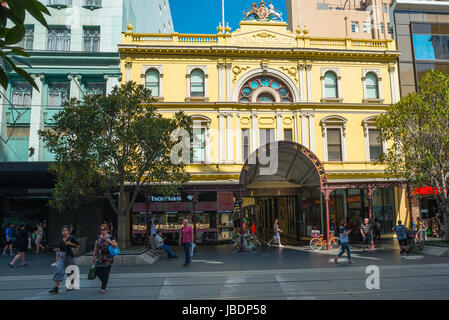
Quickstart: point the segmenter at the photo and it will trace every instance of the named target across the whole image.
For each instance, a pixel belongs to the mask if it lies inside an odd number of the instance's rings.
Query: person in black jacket
[[[14,249],[15,247],[17,253],[13,260],[8,264],[12,268],[16,267],[14,266],[15,262],[20,258],[22,261],[22,266],[26,266],[25,259],[25,253],[28,249],[29,234],[26,228],[26,224],[22,222],[22,223],[19,224],[18,229],[16,233],[16,238],[14,244]]]

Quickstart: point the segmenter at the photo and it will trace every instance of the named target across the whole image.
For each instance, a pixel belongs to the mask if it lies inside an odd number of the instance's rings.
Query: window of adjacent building
[[[357,21],[352,21],[352,32],[354,33],[358,33],[359,31],[359,22]]]
[[[18,46],[25,49],[26,50],[33,50],[34,34],[34,25],[26,25],[25,28],[25,35],[22,40],[21,40],[17,46]]]
[[[64,26],[64,27],[59,26],[57,27],[49,27],[48,32],[48,34],[47,49],[51,51],[70,51],[70,42],[71,32],[68,28]]]
[[[205,133],[206,129],[202,128],[194,127],[193,129],[192,156],[192,162],[196,163],[200,163],[205,162]]]
[[[248,129],[242,129],[242,155],[243,161],[246,161],[248,159],[250,150],[250,130]]]
[[[49,82],[48,85],[48,106],[53,107],[61,107],[63,103],[67,101],[69,99],[70,95],[70,83],[68,82]]]
[[[368,130],[369,138],[369,145],[370,161],[374,161],[377,160],[382,153],[383,152],[382,143],[379,138],[380,134],[379,130],[375,129],[370,129]]]
[[[342,161],[342,153],[341,134],[341,130],[338,128],[327,128],[327,145],[328,157],[328,161]]]
[[[200,97],[204,96],[205,92],[204,91],[204,72],[198,69],[196,69],[191,72],[191,82],[190,95],[194,97]]]
[[[146,78],[145,85],[147,89],[151,90],[152,97],[153,96],[158,97],[160,94],[159,90],[160,86],[160,75],[157,69],[149,69],[146,73]]]
[[[31,106],[32,96],[32,86],[26,82],[25,82],[19,81],[21,82],[14,82],[12,85],[12,102],[14,106],[24,106],[28,107]]]
[[[363,32],[366,33],[370,33],[371,31],[371,22],[364,22],[363,25]]]
[[[388,14],[388,4],[384,3],[383,6],[383,12],[384,14]]]
[[[393,27],[391,23],[388,23],[388,32],[389,34],[393,34]]]
[[[284,129],[284,140],[287,141],[293,141],[292,136],[292,129]]]
[[[379,99],[379,93],[378,80],[377,76],[374,73],[370,72],[366,74],[366,81],[365,79],[366,89],[367,99]]]
[[[82,6],[87,7],[91,8],[89,9],[98,8],[102,6],[102,1],[100,0],[84,0],[84,5]]]
[[[325,73],[324,78],[325,98],[338,98],[337,78],[336,74],[331,71],[329,71]]]
[[[262,146],[273,141],[274,141],[274,129],[260,129],[259,132],[260,146]]]
[[[48,0],[48,6],[71,6],[72,4],[72,0]]]
[[[381,32],[382,34],[385,33],[384,27],[385,29],[384,24],[385,23],[381,23]]]
[[[91,52],[99,52],[100,50],[100,27],[98,26],[87,26],[83,28],[83,33],[84,51]]]
[[[106,93],[106,84],[103,80],[103,82],[88,81],[90,82],[86,82],[84,86],[85,88],[85,94],[98,94],[105,95]]]
[[[161,17],[162,15],[162,7],[159,3],[160,15]]]

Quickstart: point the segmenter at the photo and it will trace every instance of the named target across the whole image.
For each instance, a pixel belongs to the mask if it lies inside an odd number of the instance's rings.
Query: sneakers
[[[282,248],[285,246],[281,244],[280,243],[279,247]]]
[[[101,289],[100,292],[101,294],[105,294],[106,292],[106,290],[105,289]]]
[[[266,244],[268,245],[266,246],[271,247],[271,244],[269,243]]]
[[[337,264],[338,263],[338,259],[336,258],[334,258],[334,262]]]
[[[179,258],[177,257],[179,256],[175,255],[171,258],[174,259]]]
[[[8,266],[12,268],[16,268],[15,267],[13,264],[9,263]]]
[[[350,264],[353,264],[353,261],[352,260],[348,260],[349,265]]]
[[[52,267],[56,267],[57,265],[56,261],[55,263],[52,263],[51,265]]]
[[[182,265],[186,267],[190,265],[190,263],[184,263],[184,264]]]
[[[59,292],[59,291],[58,287],[54,287],[53,289],[49,290],[48,294],[55,295],[53,294],[58,294]]]

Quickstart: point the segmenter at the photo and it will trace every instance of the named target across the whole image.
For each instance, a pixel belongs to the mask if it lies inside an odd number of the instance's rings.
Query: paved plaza
[[[199,247],[190,267],[182,267],[183,259],[181,247],[174,247],[175,252],[181,257],[177,259],[167,259],[164,253],[155,264],[144,266],[113,266],[107,292],[103,295],[99,293],[99,279],[87,280],[88,267],[81,267],[81,289],[73,292],[60,291],[59,295],[51,296],[46,293],[53,285],[51,280],[53,269],[50,265],[53,261],[55,255],[49,253],[39,256],[31,255],[28,259],[28,266],[11,269],[7,266],[8,258],[1,258],[0,275],[0,299],[54,300],[91,299],[307,299],[432,299],[449,299],[449,257],[439,257],[421,254],[400,255],[395,243],[388,243],[377,250],[375,255],[363,254],[360,246],[353,246],[353,256],[354,264],[349,265],[344,257],[336,265],[332,259],[335,252],[313,252],[305,246],[287,246],[281,249],[276,247],[264,248],[256,253],[230,253],[227,245]],[[367,272],[365,268],[371,265],[378,266],[380,271],[380,288],[371,290],[366,287]]]

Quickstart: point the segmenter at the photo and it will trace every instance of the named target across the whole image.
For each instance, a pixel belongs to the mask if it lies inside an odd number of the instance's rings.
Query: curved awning
[[[247,188],[289,188],[312,187],[323,187],[327,180],[327,176],[324,167],[315,154],[305,147],[294,142],[286,141],[275,141],[259,148],[250,156],[243,167],[240,177],[240,184]]]

